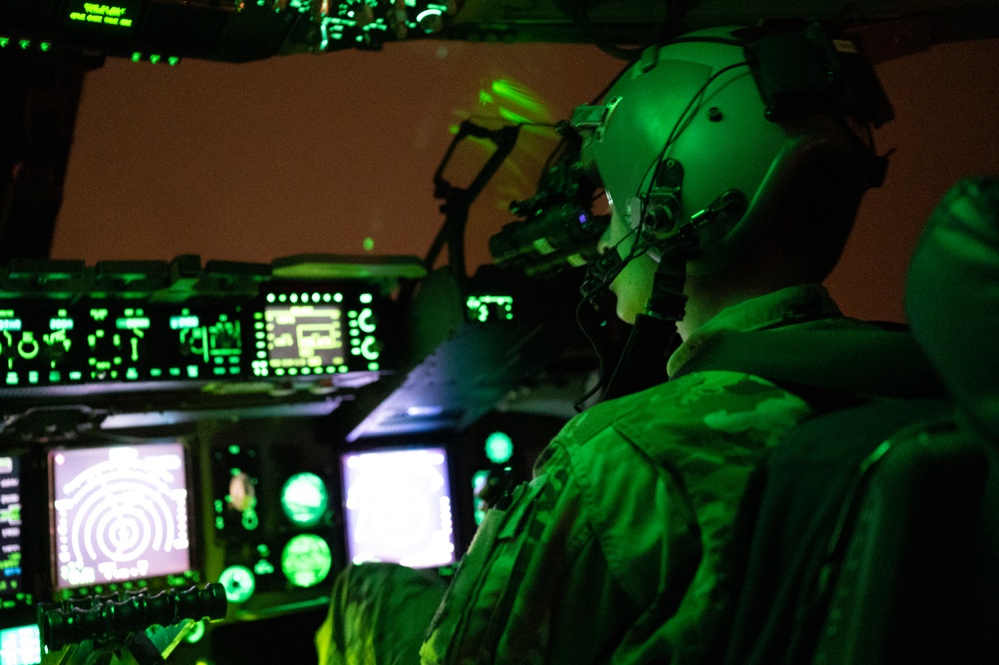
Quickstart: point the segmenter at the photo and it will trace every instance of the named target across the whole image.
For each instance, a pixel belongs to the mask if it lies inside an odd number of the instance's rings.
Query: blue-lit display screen
[[[191,565],[185,451],[182,444],[171,442],[109,447],[53,450],[48,454],[52,478],[54,582],[59,589],[156,577],[188,571]]]
[[[27,625],[12,628],[0,629],[0,664],[5,665],[35,665],[41,662],[41,649],[40,632],[37,625]]]
[[[349,371],[371,371],[379,369],[380,345],[375,334],[377,326],[375,313],[372,308],[373,294],[367,293],[321,292],[304,290],[299,292],[269,293],[264,310],[256,315],[255,330],[258,352],[253,365],[257,376],[303,376],[341,373]]]
[[[22,592],[22,543],[21,510],[21,486],[20,459],[16,456],[0,455],[0,601],[9,601]]]
[[[354,563],[369,561],[394,562],[416,568],[424,568],[448,565],[455,561],[451,492],[446,449],[440,446],[408,449],[386,449],[344,454],[341,459],[348,553]]]

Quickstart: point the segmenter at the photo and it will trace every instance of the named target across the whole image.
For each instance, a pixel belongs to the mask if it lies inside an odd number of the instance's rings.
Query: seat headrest
[[[926,351],[958,403],[994,440],[999,439],[999,177],[981,176],[962,179],[945,194],[931,216],[913,256],[906,285],[906,309],[913,332]]]

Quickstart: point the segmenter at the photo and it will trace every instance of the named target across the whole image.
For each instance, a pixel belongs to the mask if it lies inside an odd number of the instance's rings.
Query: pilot
[[[601,182],[613,216],[599,245],[604,257],[591,269],[584,289],[589,297],[609,288],[621,319],[647,331],[641,345],[665,350],[673,321],[682,342],[667,361],[670,380],[595,405],[571,420],[538,458],[533,479],[489,511],[448,589],[424,573],[388,564],[353,565],[339,577],[326,623],[317,635],[320,663],[696,663],[719,662],[733,596],[729,556],[734,518],[749,475],[760,453],[817,408],[809,399],[755,375],[711,365],[688,369],[716,339],[764,329],[865,329],[869,324],[844,317],[821,284],[839,259],[865,189],[880,183],[884,165],[871,144],[868,114],[833,85],[836,53],[855,54],[853,45],[824,39],[820,31],[760,35],[753,30],[721,28],[692,33],[650,50],[613,83],[600,105],[577,108],[571,125],[582,136],[582,161]],[[810,67],[820,73],[813,88],[798,85]]]

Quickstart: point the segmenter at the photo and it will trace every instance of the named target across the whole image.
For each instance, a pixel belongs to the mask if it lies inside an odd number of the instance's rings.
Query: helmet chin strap
[[[644,312],[637,315],[627,342],[602,398],[608,400],[643,390],[663,382],[666,378],[665,367],[667,352],[675,343],[677,322],[683,319],[687,297],[684,293],[687,260],[697,244],[696,234],[682,234],[660,249],[661,256],[653,281],[653,287]]]
[[[644,241],[640,230],[638,243],[648,243],[660,257],[654,276],[652,290],[646,304],[644,313],[638,314],[622,354],[603,395],[603,401],[643,390],[663,382],[666,378],[665,365],[669,350],[675,345],[677,336],[676,323],[684,318],[687,298],[684,292],[688,262],[699,246],[698,228],[704,223],[724,218],[739,218],[746,212],[746,197],[741,191],[731,189],[725,191],[706,208],[694,214],[687,222],[675,227],[668,238],[654,237]],[[658,229],[650,225],[645,227],[654,235]]]

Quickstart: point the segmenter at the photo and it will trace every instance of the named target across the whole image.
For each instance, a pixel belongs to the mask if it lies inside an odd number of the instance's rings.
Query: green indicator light
[[[162,376],[162,372],[163,373],[161,368],[152,368],[154,369],[150,369],[150,376],[154,377],[158,377]]]
[[[300,587],[311,587],[323,581],[328,574],[332,566],[332,558],[329,546],[321,537],[313,534],[301,534],[291,539],[284,548],[281,557],[281,565],[282,571],[291,584]]]
[[[50,330],[72,330],[74,327],[74,321],[70,318],[51,318],[49,322]]]
[[[149,62],[152,64],[158,64],[162,57],[158,54],[151,54],[149,58]]]
[[[19,42],[21,49],[26,50],[31,47],[31,41],[28,39],[21,39]]]
[[[142,56],[141,52],[136,51],[135,53],[134,51],[131,57],[131,60],[136,63],[141,61]]]
[[[195,644],[201,641],[206,633],[205,621],[197,621],[184,637],[185,641],[192,644]]]
[[[374,239],[370,237],[366,237],[363,241],[362,246],[365,251],[373,251],[375,246]]]
[[[488,436],[485,443],[485,451],[489,460],[497,464],[505,463],[511,459],[513,452],[513,443],[511,437],[503,432],[497,431]]]
[[[240,452],[240,445],[233,444],[228,447],[228,452],[233,455],[238,455]],[[233,474],[238,476],[238,470]]]
[[[172,56],[168,58],[168,64],[171,66],[175,66],[180,63],[180,58],[176,56]]]
[[[229,602],[236,603],[242,603],[246,601],[253,595],[255,588],[255,578],[253,572],[249,569],[243,566],[236,565],[224,569],[219,576],[218,582],[224,587],[226,597]]]
[[[9,45],[10,41],[10,37],[0,37],[0,48],[5,48]]]
[[[290,477],[285,484],[281,493],[281,504],[284,511],[291,522],[299,526],[313,526],[321,520],[329,505],[329,494],[321,478],[311,473],[300,473]]]
[[[117,318],[115,324],[117,329],[127,330],[148,329],[151,325],[149,317],[123,317],[121,318]]]
[[[376,360],[379,358],[380,354],[377,341],[374,337],[369,336],[364,339],[359,349],[361,355],[367,360]]]
[[[181,316],[174,316],[170,317],[169,322],[170,328],[173,330],[190,329],[199,327],[199,317],[192,315],[185,315]]]
[[[273,566],[270,562],[265,560],[261,560],[255,564],[254,568],[254,572],[259,576],[267,575],[272,574],[275,570]]]
[[[275,295],[273,293],[266,295],[266,298],[267,302],[271,303],[275,302]]]
[[[107,318],[108,314],[108,309],[95,308],[97,309],[91,309],[90,312],[91,317],[96,321],[103,321]]]
[[[357,319],[356,323],[360,330],[366,333],[373,333],[376,328],[373,311],[369,308],[364,308],[360,313]],[[354,320],[349,323],[353,324]]]
[[[362,293],[359,298],[360,303],[365,304],[369,304],[372,302],[373,298],[372,294],[368,293]]]
[[[69,378],[72,380],[80,380],[82,377],[82,372],[78,371],[71,371],[69,374]]]
[[[44,42],[41,42],[39,46],[40,50],[44,52],[48,52],[49,51],[51,47],[51,43],[43,41]]]

